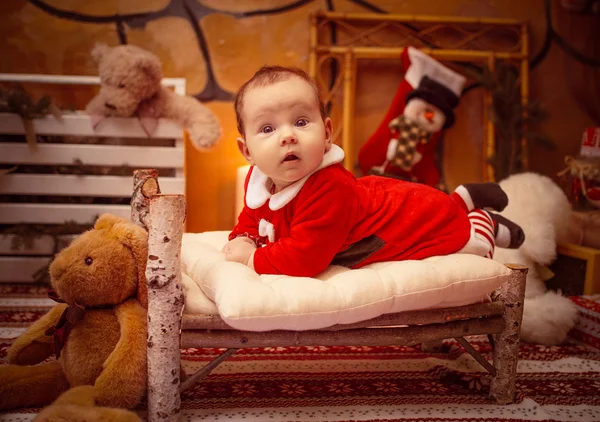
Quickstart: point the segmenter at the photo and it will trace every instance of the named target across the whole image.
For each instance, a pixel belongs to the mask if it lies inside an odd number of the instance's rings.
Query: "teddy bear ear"
[[[137,287],[137,298],[141,305],[147,309],[148,303],[147,294],[147,285],[145,273],[148,256],[148,236],[146,230],[131,221],[109,213],[100,215],[94,226],[94,230],[107,230],[107,235],[115,239],[121,243],[131,251],[136,265],[138,286]]]
[[[148,257],[148,236],[146,230],[134,223],[130,221],[116,217],[120,220],[115,222],[110,229],[113,236],[119,241],[132,251],[137,268],[138,281],[137,298],[141,305],[147,309],[148,303],[147,283],[145,274]]]
[[[96,63],[99,63],[105,55],[110,49],[109,45],[103,44],[96,44],[96,45],[92,50],[91,54]]]
[[[116,215],[106,213],[108,214],[103,214],[99,216],[94,225],[94,229],[98,230],[105,229],[111,229],[115,224],[120,223],[128,221]]]
[[[138,55],[135,59],[135,64],[145,75],[159,82],[162,78],[162,65],[158,56],[144,50],[144,54]]]

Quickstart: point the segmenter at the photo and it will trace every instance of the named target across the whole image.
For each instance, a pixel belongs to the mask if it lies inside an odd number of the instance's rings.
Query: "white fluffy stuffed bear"
[[[571,216],[571,207],[565,194],[550,178],[534,173],[524,173],[511,176],[499,183],[509,198],[509,204],[501,214],[521,226],[527,239],[519,249],[496,249],[494,259],[503,263],[519,263],[529,267],[526,285],[526,295],[521,333],[523,341],[548,345],[561,344],[566,338],[568,333],[575,325],[578,319],[576,306],[571,300],[554,291],[547,290],[538,265],[548,265],[556,259],[556,245],[566,237]]]

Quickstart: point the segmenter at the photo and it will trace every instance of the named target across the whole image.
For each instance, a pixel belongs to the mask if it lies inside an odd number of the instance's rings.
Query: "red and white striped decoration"
[[[494,252],[496,244],[495,237],[495,223],[487,211],[480,209],[476,209],[468,214],[469,219],[474,229],[474,235],[478,242],[488,245],[488,251],[484,256],[487,258],[493,259]]]
[[[600,157],[600,128],[596,127],[590,127],[586,128],[583,134],[581,143],[580,154],[585,157]]]

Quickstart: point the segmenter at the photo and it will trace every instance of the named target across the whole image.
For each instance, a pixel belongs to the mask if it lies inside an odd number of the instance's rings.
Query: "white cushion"
[[[221,248],[227,241],[228,232],[207,232],[198,234],[184,234],[181,257],[182,271],[191,278],[184,277],[186,296],[185,313],[214,313],[211,302],[215,304],[219,314],[226,323],[236,329],[258,331],[281,329],[290,330],[306,330],[323,328],[336,324],[348,324],[390,313],[421,309],[458,306],[490,300],[488,294],[508,280],[510,270],[498,262],[473,255],[459,254],[429,258],[419,261],[386,262],[372,264],[356,270],[332,265],[316,278],[275,275],[260,275],[244,265],[225,261]]]

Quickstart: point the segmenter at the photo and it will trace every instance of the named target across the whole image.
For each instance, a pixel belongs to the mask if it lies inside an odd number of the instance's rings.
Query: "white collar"
[[[324,168],[343,161],[345,155],[343,150],[338,146],[333,144],[328,152],[325,153],[319,166],[314,170],[302,178],[274,194],[269,193],[272,185],[272,180],[255,166],[253,167],[246,193],[246,203],[249,208],[254,209],[260,208],[265,202],[269,201],[269,208],[274,211],[282,208],[286,205],[296,196],[310,176],[316,172]]]

